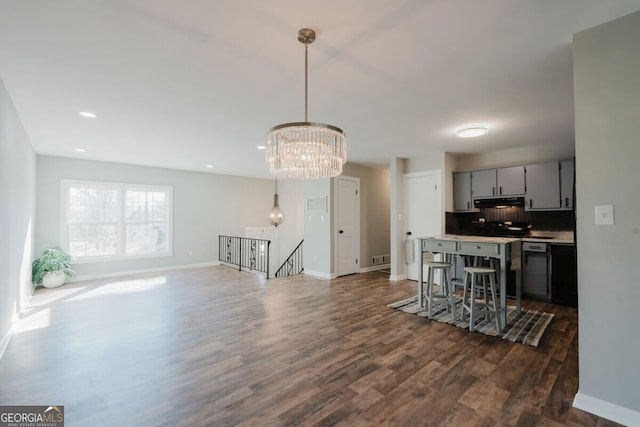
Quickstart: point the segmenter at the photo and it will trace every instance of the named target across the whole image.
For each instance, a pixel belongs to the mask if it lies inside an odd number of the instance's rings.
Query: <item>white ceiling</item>
[[[309,48],[309,119],[339,126],[348,134],[350,162],[369,165],[388,165],[390,158],[423,156],[435,151],[470,153],[537,144],[573,144],[572,34],[640,9],[640,0],[359,0],[275,1],[225,0],[82,0],[30,1],[0,0],[0,73],[37,153],[231,174],[267,177],[268,171],[263,152],[256,149],[272,125],[304,119],[304,46],[297,41],[298,28],[315,28],[319,38]],[[490,127],[490,134],[477,139],[456,139],[452,132],[461,124],[485,121]],[[97,119],[81,118],[78,111],[95,111]],[[75,153],[73,148],[84,148],[86,153]]]

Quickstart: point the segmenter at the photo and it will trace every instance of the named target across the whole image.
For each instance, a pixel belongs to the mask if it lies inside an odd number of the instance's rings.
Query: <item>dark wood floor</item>
[[[269,280],[221,266],[106,280],[68,284],[55,290],[38,289],[28,316],[21,322],[0,364],[0,404],[64,404],[67,426],[190,426],[369,425],[514,426],[555,425],[606,426],[615,424],[570,407],[578,385],[577,346],[577,315],[574,309],[533,302],[526,305],[556,314],[538,348],[515,344],[389,309],[385,305],[413,294],[415,282],[389,282],[386,275],[376,272],[323,281],[302,276]]]

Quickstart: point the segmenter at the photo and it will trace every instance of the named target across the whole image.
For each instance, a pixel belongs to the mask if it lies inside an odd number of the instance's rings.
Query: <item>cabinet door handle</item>
[[[499,189],[499,193],[501,196],[503,191],[502,190],[502,186],[500,186]]]
[[[529,207],[532,208],[533,203],[532,199],[529,199]]]
[[[467,201],[467,210],[471,209],[470,208],[470,203],[471,202]]]
[[[495,187],[492,187],[492,195],[495,195],[496,189]]]
[[[565,197],[565,207],[569,207],[569,198],[567,197]]]

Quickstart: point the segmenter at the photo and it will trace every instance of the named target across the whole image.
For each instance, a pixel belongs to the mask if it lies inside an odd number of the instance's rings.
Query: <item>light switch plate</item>
[[[614,216],[613,205],[595,205],[595,225],[614,225]]]

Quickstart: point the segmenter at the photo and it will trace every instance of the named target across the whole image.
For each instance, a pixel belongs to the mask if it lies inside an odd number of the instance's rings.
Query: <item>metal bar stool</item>
[[[465,276],[463,296],[460,319],[464,320],[465,310],[469,312],[469,330],[473,332],[475,330],[476,310],[481,310],[484,314],[487,321],[491,315],[494,317],[497,330],[501,330],[500,320],[498,315],[499,309],[496,298],[496,271],[494,268],[480,267],[465,267]],[[475,300],[478,293],[484,295],[484,302],[479,302]],[[491,296],[491,301],[489,301],[489,293]]]
[[[455,297],[450,278],[450,274],[451,262],[429,262],[425,264],[428,268],[427,272],[426,287],[427,285],[426,294],[424,296],[427,309],[428,318],[432,320],[433,314],[433,305],[435,299],[444,299],[447,311],[451,313],[453,318],[455,318]],[[442,285],[437,285],[434,281],[434,274],[436,270],[442,270]],[[440,290],[438,292],[434,292],[434,286],[440,286]]]

